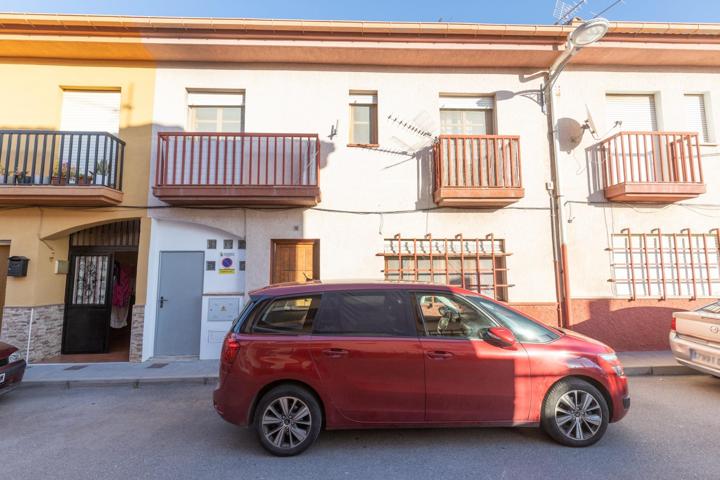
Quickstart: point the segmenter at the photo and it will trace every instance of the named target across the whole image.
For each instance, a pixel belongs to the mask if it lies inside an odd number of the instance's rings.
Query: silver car
[[[704,373],[720,377],[720,300],[691,312],[677,312],[673,314],[672,326],[669,337],[671,348],[674,356],[679,363]]]

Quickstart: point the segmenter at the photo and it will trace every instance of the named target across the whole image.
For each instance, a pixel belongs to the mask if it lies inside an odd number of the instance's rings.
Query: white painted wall
[[[716,144],[702,145],[703,169],[707,192],[697,198],[666,206],[625,205],[618,203],[606,203],[604,195],[593,188],[590,180],[592,168],[585,150],[597,142],[586,132],[577,147],[561,153],[560,159],[566,203],[565,216],[573,221],[568,223],[571,288],[572,297],[591,298],[615,296],[612,283],[607,280],[611,278],[610,236],[628,227],[635,233],[648,233],[658,226],[665,233],[679,233],[681,229],[688,228],[697,233],[706,233],[711,229],[720,227],[720,150]],[[720,73],[701,69],[647,70],[615,69],[603,72],[575,68],[564,72],[558,81],[555,96],[558,119],[573,119],[581,125],[587,117],[586,108],[590,111],[601,135],[615,133],[607,119],[605,95],[609,93],[655,93],[659,129],[667,131],[689,131],[685,113],[683,95],[687,93],[706,93],[711,139],[718,139],[720,124]]]
[[[222,274],[218,271],[203,271],[203,300],[201,317],[196,320],[201,323],[200,358],[219,358],[221,343],[218,332],[227,332],[232,321],[208,321],[208,306],[211,298],[228,299],[238,303],[238,308],[242,307],[245,290],[245,272],[240,269],[239,262],[246,261],[245,250],[238,247],[239,236],[221,229],[208,227],[197,222],[191,223],[153,219],[148,268],[148,290],[143,337],[143,360],[152,357],[154,352],[158,297],[158,286],[160,253],[167,251],[200,251],[204,253],[205,261],[215,261],[217,270],[223,258],[231,258],[236,272]],[[217,243],[217,249],[207,249],[207,239],[214,239]],[[223,248],[223,240],[233,240],[234,249]]]
[[[544,187],[549,178],[545,117],[536,101],[520,92],[540,88],[540,79],[527,80],[533,72],[489,70],[432,70],[307,66],[251,66],[192,68],[158,67],[154,112],[155,132],[186,129],[188,88],[245,90],[245,132],[319,133],[322,144],[320,183],[322,200],[317,209],[257,210],[208,210],[160,209],[150,211],[154,217],[215,226],[247,238],[247,291],[267,285],[270,278],[270,247],[272,238],[320,238],[320,273],[322,279],[383,278],[382,241],[399,233],[406,237],[421,237],[429,233],[435,238],[452,238],[461,233],[466,238],[483,238],[490,233],[506,241],[506,249],[513,254],[508,259],[511,302],[551,302],[555,300],[548,195]],[[433,208],[431,159],[428,150],[439,130],[440,93],[494,94],[497,100],[496,119],[498,134],[521,134],[522,172],[526,197],[511,207],[497,210],[419,210]],[[348,147],[348,96],[350,90],[377,90],[380,150],[372,150]],[[395,212],[381,215],[322,211],[318,209],[360,212]],[[403,122],[431,133],[430,138],[411,131]],[[329,137],[332,126],[337,126],[337,136]],[[150,195],[150,204],[163,203]]]

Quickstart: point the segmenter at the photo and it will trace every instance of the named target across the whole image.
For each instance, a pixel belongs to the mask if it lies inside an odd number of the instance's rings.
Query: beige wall
[[[69,208],[39,207],[0,209],[0,240],[10,240],[10,255],[21,255],[30,258],[27,278],[8,278],[5,306],[24,306],[58,304],[64,302],[65,275],[54,273],[55,260],[67,260],[69,234],[82,228],[118,219],[146,217],[145,209],[123,208],[123,206],[143,206],[147,199],[152,127],[152,117],[155,71],[153,65],[112,64],[68,62],[7,62],[0,64],[0,89],[3,93],[3,107],[0,111],[0,129],[59,129],[62,103],[62,87],[79,87],[91,89],[121,88],[121,105],[119,137],[126,142],[123,185],[124,199],[120,207],[106,208]],[[144,286],[146,282],[146,261],[141,252],[146,252],[150,232],[142,231],[138,270],[138,304],[144,303]],[[149,231],[149,224],[143,224]]]

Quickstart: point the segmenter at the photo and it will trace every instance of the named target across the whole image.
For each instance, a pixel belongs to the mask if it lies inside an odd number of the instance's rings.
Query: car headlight
[[[615,352],[611,353],[607,353],[599,354],[598,357],[608,363],[611,368],[616,374],[620,376],[624,376],[624,370]]]
[[[8,363],[13,363],[18,361],[21,360],[21,355],[19,351],[14,351],[8,358]]]

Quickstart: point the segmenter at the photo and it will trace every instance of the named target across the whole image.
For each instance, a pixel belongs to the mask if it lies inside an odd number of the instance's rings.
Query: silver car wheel
[[[286,449],[291,449],[299,445],[308,437],[312,424],[312,415],[307,405],[297,397],[283,396],[270,403],[264,412],[261,423],[264,437],[275,447]]]
[[[587,391],[579,390],[573,390],[564,394],[558,401],[555,407],[555,422],[561,432],[568,438],[575,440],[586,440],[595,436],[602,424],[602,410],[599,403],[595,397]]]

